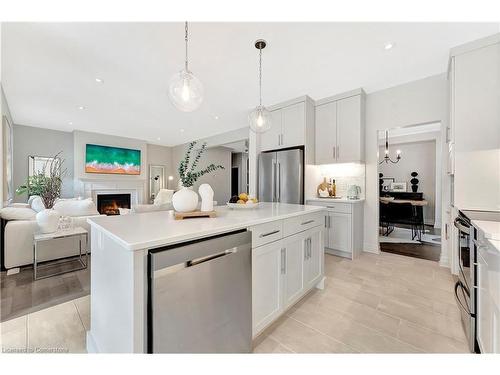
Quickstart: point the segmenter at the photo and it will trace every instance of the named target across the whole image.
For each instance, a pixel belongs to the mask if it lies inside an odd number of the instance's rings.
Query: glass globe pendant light
[[[270,113],[262,104],[262,51],[266,46],[266,40],[260,39],[255,42],[255,46],[259,51],[259,104],[249,115],[249,125],[251,130],[257,133],[263,133],[271,129],[271,118]]]
[[[169,86],[169,95],[172,102],[177,109],[184,112],[190,112],[195,110],[199,107],[203,100],[203,86],[199,79],[194,76],[192,72],[188,68],[188,22],[185,22],[185,64],[184,69],[172,76]]]

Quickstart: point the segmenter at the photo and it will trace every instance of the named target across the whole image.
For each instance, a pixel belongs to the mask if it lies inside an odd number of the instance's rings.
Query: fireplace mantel
[[[96,203],[97,194],[118,194],[120,193],[131,194],[131,204],[134,205],[143,203],[145,199],[144,195],[146,190],[145,185],[147,181],[140,179],[113,179],[91,178],[82,178],[75,180],[75,194],[86,198],[90,198]]]

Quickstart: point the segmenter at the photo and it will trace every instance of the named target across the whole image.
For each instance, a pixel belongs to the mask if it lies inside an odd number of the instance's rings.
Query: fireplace
[[[125,208],[130,209],[131,201],[131,194],[97,194],[97,209],[100,214],[111,215],[120,215],[119,208]]]

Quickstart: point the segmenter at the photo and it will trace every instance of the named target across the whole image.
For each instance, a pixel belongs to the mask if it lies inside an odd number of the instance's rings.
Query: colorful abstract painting
[[[89,144],[86,145],[86,156],[85,173],[113,174],[138,175],[140,174],[141,159],[141,151],[130,149],[105,146]]]

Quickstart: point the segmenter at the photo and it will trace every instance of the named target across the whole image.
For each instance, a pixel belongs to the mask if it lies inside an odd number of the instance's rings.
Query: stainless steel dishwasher
[[[149,251],[148,330],[148,353],[237,353],[250,352],[252,343],[251,233],[245,230]]]

